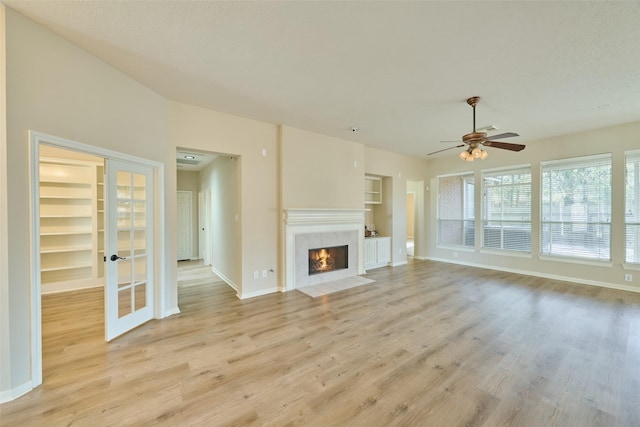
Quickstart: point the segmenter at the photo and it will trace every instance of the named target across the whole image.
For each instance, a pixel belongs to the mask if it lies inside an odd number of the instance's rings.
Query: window
[[[589,260],[606,261],[611,260],[610,249],[611,207],[611,154],[542,163],[542,195],[541,254]]]
[[[530,167],[488,172],[483,173],[483,247],[486,248],[526,252],[531,252],[531,176]]]
[[[625,263],[640,264],[640,151],[626,153],[625,208]]]
[[[473,247],[475,243],[474,228],[474,178],[473,173],[466,173],[466,174],[438,177],[438,243],[444,245],[457,245]]]

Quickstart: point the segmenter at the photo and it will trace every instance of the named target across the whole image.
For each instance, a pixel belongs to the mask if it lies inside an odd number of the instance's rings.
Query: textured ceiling
[[[272,123],[283,124],[355,141],[394,152],[419,156],[446,147],[440,140],[456,140],[472,129],[472,112],[465,99],[476,94],[483,98],[477,109],[477,127],[496,124],[499,132],[514,131],[522,136],[503,141],[523,143],[552,136],[640,120],[640,2],[577,1],[573,2],[469,2],[267,1],[263,2],[171,1],[8,1],[4,3],[99,57],[169,99]],[[357,134],[350,131],[352,125],[361,129]],[[442,154],[457,155],[457,149]],[[501,155],[518,155],[500,150]]]

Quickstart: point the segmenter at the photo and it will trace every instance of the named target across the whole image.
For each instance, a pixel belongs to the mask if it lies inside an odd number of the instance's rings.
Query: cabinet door
[[[374,265],[377,261],[377,244],[376,239],[365,239],[365,261],[364,259],[365,266]]]
[[[377,263],[390,262],[391,258],[390,238],[378,238],[377,241]]]

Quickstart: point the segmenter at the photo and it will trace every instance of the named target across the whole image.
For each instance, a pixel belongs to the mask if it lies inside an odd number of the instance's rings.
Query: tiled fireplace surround
[[[284,251],[285,267],[285,291],[355,276],[364,274],[364,209],[286,209],[284,213],[285,243]],[[312,249],[343,245],[349,245],[348,268],[310,276],[308,272],[308,250]]]

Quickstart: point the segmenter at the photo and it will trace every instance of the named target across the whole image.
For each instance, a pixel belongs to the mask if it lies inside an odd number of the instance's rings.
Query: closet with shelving
[[[50,147],[42,147],[39,166],[40,262],[42,293],[56,292],[104,285],[104,203],[103,164],[102,159]]]

